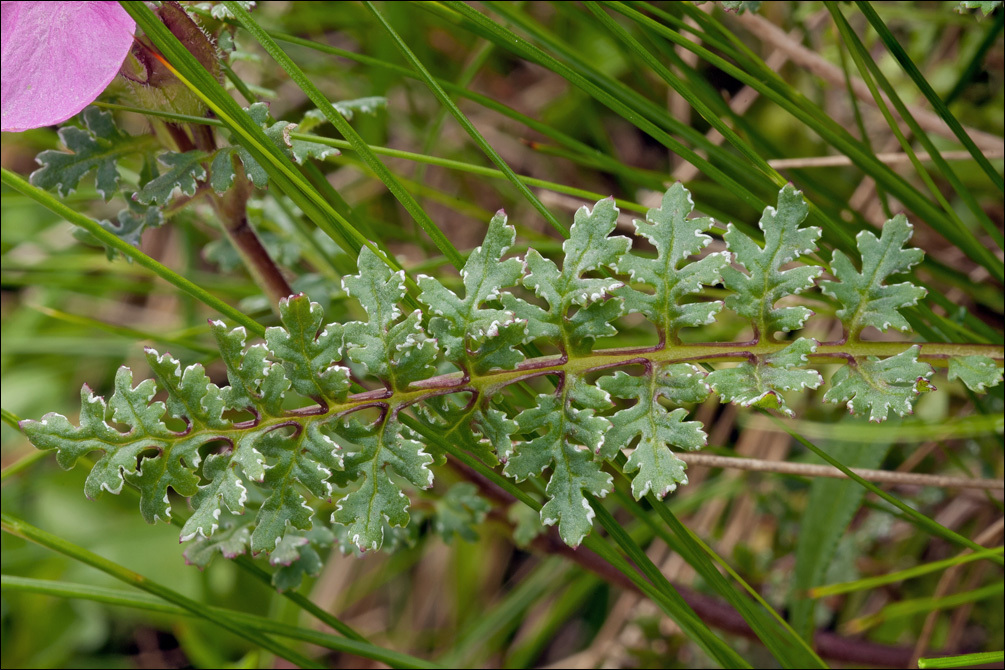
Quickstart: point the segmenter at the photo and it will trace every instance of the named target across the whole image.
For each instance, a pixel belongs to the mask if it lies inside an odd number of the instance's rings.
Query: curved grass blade
[[[378,20],[402,54],[409,62],[435,96],[469,135],[484,153],[539,213],[544,217],[546,221],[564,237],[568,237],[568,230],[522,182],[506,162],[450,98],[400,36],[371,2],[364,1],[364,5]]]
[[[966,132],[944,102],[932,88],[896,38],[868,2],[857,0],[856,4],[887,47],[901,65],[904,70],[915,83],[938,114],[942,118],[999,190],[1005,193],[1005,180],[993,167]]]
[[[265,135],[264,131],[237,103],[216,80],[143,2],[135,0],[123,0],[122,5],[166,58],[165,65],[209,107],[231,132],[233,136],[267,172],[270,178],[280,190],[290,197],[311,220],[351,255],[356,255],[364,245],[370,248],[396,270],[401,269],[396,261],[381,252],[332,207],[316,189],[312,187],[288,157]]]
[[[215,611],[260,632],[298,640],[332,650],[378,661],[395,668],[436,668],[443,667],[406,654],[382,648],[372,644],[288,624],[264,617],[219,607],[206,606],[207,610]],[[5,589],[48,595],[65,599],[80,599],[175,616],[193,616],[192,612],[151,595],[130,592],[118,589],[52,580],[27,578],[8,575],[1,575],[0,583]]]
[[[40,529],[22,520],[6,514],[0,514],[3,531],[62,554],[95,568],[125,583],[129,584],[171,603],[189,612],[193,615],[211,622],[248,641],[255,646],[260,647],[303,668],[325,668],[326,666],[307,658],[283,644],[276,642],[269,637],[251,629],[243,622],[233,619],[225,613],[206,608],[203,604],[189,598],[168,587],[132,571],[112,561]]]
[[[414,198],[382,162],[375,155],[361,137],[314,84],[272,38],[250,15],[239,3],[228,0],[223,3],[243,26],[277,62],[343,136],[348,140],[367,165],[387,187],[430,238],[451,264],[458,268],[463,266],[463,257],[430,218]]]
[[[138,249],[105,229],[95,221],[67,206],[50,194],[32,185],[14,173],[2,167],[2,183],[18,191],[74,224],[86,230],[105,245],[116,250],[185,292],[233,321],[246,327],[248,331],[260,336],[264,335],[265,329],[262,325],[209,293],[204,289],[143,253]]]

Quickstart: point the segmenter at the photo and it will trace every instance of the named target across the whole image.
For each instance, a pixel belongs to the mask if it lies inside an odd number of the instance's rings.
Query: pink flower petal
[[[134,22],[117,2],[25,2],[3,1],[1,9],[0,50],[2,54],[2,130],[15,132],[59,123],[73,116],[98,97],[117,74],[133,43]]]

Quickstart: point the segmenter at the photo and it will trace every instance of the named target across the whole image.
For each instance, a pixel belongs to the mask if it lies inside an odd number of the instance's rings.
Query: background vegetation
[[[908,317],[922,340],[1002,343],[1002,254],[1003,14],[953,10],[957,3],[764,3],[758,12],[725,13],[718,3],[383,3],[267,3],[252,14],[330,101],[387,96],[386,109],[350,120],[448,242],[437,245],[361,155],[350,149],[304,168],[303,176],[367,237],[382,242],[412,272],[454,277],[449,249],[465,253],[481,241],[493,212],[504,207],[518,231],[517,247],[554,255],[561,241],[548,216],[567,226],[576,208],[614,194],[627,221],[655,205],[667,184],[683,180],[701,213],[751,229],[787,180],[805,192],[826,247],[850,249],[856,234],[906,210],[927,258],[913,276],[930,294]],[[305,597],[377,645],[448,666],[701,667],[714,661],[602,557],[586,549],[570,550],[549,534],[527,544],[519,535],[519,511],[490,496],[483,522],[443,533],[441,500],[450,483],[472,476],[462,468],[444,469],[435,489],[412,500],[416,520],[395,552],[327,555],[320,573],[289,597],[279,596],[251,561],[216,560],[203,571],[185,565],[176,527],[144,524],[130,495],[83,498],[84,467],[65,472],[26,443],[14,419],[78,413],[81,383],[106,394],[120,364],[145,371],[144,344],[222,374],[205,320],[219,315],[140,266],[78,241],[64,218],[4,186],[2,204],[3,511],[72,544],[153,579],[195,602],[256,615],[299,632],[281,643],[327,667],[354,666],[379,653],[308,634],[326,628],[305,610]],[[692,412],[709,434],[708,454],[752,462],[692,461],[688,484],[666,499],[670,510],[790,623],[828,663],[903,666],[924,655],[996,651],[1005,647],[1001,552],[977,559],[853,481],[819,477],[819,458],[770,418],[711,399]],[[267,667],[283,662],[233,632],[122,589],[122,580],[8,533],[3,534],[3,667]],[[798,417],[785,425],[847,466],[905,474],[877,484],[925,517],[987,548],[1002,546],[1002,386],[980,397],[941,377],[908,418],[870,425],[808,392],[789,400]],[[613,518],[728,645],[752,665],[796,665],[802,651],[769,650],[734,613],[721,584],[702,573],[646,503],[634,504],[621,484],[605,503]],[[266,299],[223,239],[211,208],[199,198],[172,208],[168,224],[144,233],[141,250],[266,326],[277,322]],[[330,318],[356,318],[337,279],[356,267],[278,187],[255,193],[251,221],[295,287],[323,305]],[[265,99],[274,118],[300,122],[313,107],[304,88],[245,29],[236,29],[230,84],[242,105]],[[40,151],[59,147],[54,128],[3,136],[3,167],[27,177]],[[112,217],[122,202],[103,203],[87,180],[64,203],[97,219]],[[466,128],[400,51],[379,16],[393,28],[474,131]],[[841,333],[832,305],[820,303],[811,327],[822,341]],[[742,340],[750,335],[741,321],[724,320],[695,340]],[[116,110],[121,127],[138,136],[149,132],[151,116]],[[808,588],[857,581],[856,591],[810,598]],[[982,490],[930,477],[990,480]],[[938,117],[947,104],[963,135]],[[628,346],[654,336],[640,327]],[[934,570],[898,574],[944,559]],[[616,553],[614,541],[598,528],[594,532]],[[887,584],[860,581],[894,573]],[[312,131],[342,139],[328,125]],[[113,87],[102,100],[121,103]]]

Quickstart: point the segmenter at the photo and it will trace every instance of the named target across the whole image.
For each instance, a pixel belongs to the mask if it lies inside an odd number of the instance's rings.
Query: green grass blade
[[[107,246],[114,249],[199,301],[210,307],[229,319],[245,327],[249,332],[264,337],[265,327],[214,296],[198,285],[151,258],[139,250],[103,228],[95,221],[64,204],[52,195],[30,184],[18,175],[2,167],[2,182],[88,232]]]
[[[311,220],[351,255],[357,255],[363,246],[369,247],[395,270],[401,269],[393,257],[388,257],[363,236],[330,205],[308,182],[288,157],[281,152],[268,138],[263,131],[189,51],[167,28],[145,4],[136,0],[123,0],[122,4],[174,69],[173,73],[196,95],[205,103],[232,133],[233,138],[246,148],[255,160],[266,170],[278,189],[290,197]]]
[[[853,634],[857,634],[888,621],[920,614],[926,614],[945,609],[950,609],[989,598],[1002,595],[1005,591],[1005,582],[1000,581],[981,588],[955,593],[947,596],[918,598],[896,601],[884,607],[878,612],[874,614],[850,620],[844,625]]]
[[[546,221],[564,237],[568,237],[568,230],[527,187],[505,161],[450,98],[400,36],[371,2],[363,1],[364,6],[377,18],[396,46],[434,95],[456,120],[483,152],[542,216]]]
[[[863,501],[866,491],[853,481],[817,478],[811,484],[808,502],[800,520],[790,600],[790,620],[793,626],[805,640],[812,640],[816,625],[815,617],[816,601],[805,596],[806,592],[823,580],[837,550],[838,543]],[[881,465],[890,447],[891,441],[885,443],[869,442],[845,443],[832,441],[827,448],[833,457],[850,467],[874,469]]]
[[[590,535],[585,538],[583,546],[594,552],[628,578],[644,595],[652,600],[686,632],[689,638],[724,667],[750,667],[743,658],[718,637],[694,612],[668,582],[669,590],[658,588],[648,581],[623,557],[609,545],[595,535]],[[451,440],[442,439],[435,429],[408,415],[400,414],[399,420],[450,455],[537,512],[541,510],[541,505],[515,484],[470,455]],[[629,539],[629,546],[635,544]]]
[[[962,248],[991,257],[990,262],[996,261],[991,251],[982,245],[965,225],[942,194],[920,161],[889,111],[883,98],[876,89],[877,82],[893,104],[901,118],[907,123],[913,135],[927,151],[939,173],[946,178],[955,193],[961,198],[988,235],[995,241],[1000,249],[1003,245],[1003,236],[958,177],[955,172],[917,122],[875,61],[868,52],[835,3],[828,3],[827,7],[831,12],[845,43],[849,48],[863,78],[873,95],[878,107],[903,148],[910,158],[918,174],[926,184],[933,196],[942,206],[951,222],[955,224],[957,232],[953,241]]]
[[[733,588],[709,561],[693,534],[677,521],[661,501],[659,505],[673,518],[671,528],[677,536],[672,546],[677,551],[707,579],[711,577],[710,582],[715,590],[737,609],[782,667],[795,668],[823,668],[827,667],[805,643],[794,634],[787,635],[778,629],[778,623],[765,613],[760,612]],[[598,504],[593,504],[597,520],[647,578],[665,593],[680,596],[662,573],[605,508]],[[635,505],[636,517],[644,520],[648,516]],[[627,496],[622,496],[622,501],[628,504]]]
[[[981,70],[985,57],[994,45],[1005,24],[1005,12],[997,12],[993,23],[986,32],[984,37],[954,86],[944,98],[944,102],[947,107],[959,96],[972,81],[975,75]]]
[[[934,572],[938,572],[956,566],[988,558],[993,555],[1001,555],[1005,550],[1002,546],[977,552],[964,553],[952,558],[932,562],[883,575],[846,582],[816,587],[809,590],[809,598],[821,598],[864,590],[868,590],[922,576]]]
[[[985,548],[969,539],[947,528],[914,509],[899,499],[862,478],[840,462],[793,430],[786,424],[772,415],[764,413],[777,425],[808,449],[828,463],[842,471],[845,475],[895,507],[921,527],[955,544],[969,548],[975,551],[981,551]],[[1001,566],[1005,566],[1005,557],[992,557],[990,559]]]
[[[415,199],[370,149],[362,138],[333,106],[330,102],[266,31],[262,28],[239,3],[228,0],[223,3],[237,19],[245,30],[249,32],[284,70],[352,146],[368,166],[386,186],[452,265],[460,269],[465,260],[430,218]]]
[[[860,9],[886,46],[932,106],[938,115],[943,119],[999,191],[1005,192],[1005,180],[993,167],[966,132],[944,102],[934,90],[903,48],[899,42],[868,2],[856,0],[856,5]]]
[[[437,660],[444,667],[471,667],[474,661],[485,662],[488,652],[485,648],[488,641],[498,636],[512,633],[536,602],[565,585],[566,562],[556,557],[546,560],[517,585],[507,585],[506,595],[494,606],[486,611],[465,630],[461,632],[449,651]]]
[[[216,624],[255,645],[304,668],[322,668],[326,667],[252,629],[245,624],[223,613],[206,608],[203,604],[189,598],[168,587],[134,572],[112,561],[40,529],[20,519],[4,514],[0,514],[3,531],[62,554],[99,570],[125,583],[152,594],[189,612],[193,615]]]
[[[758,169],[762,172],[780,188],[789,181],[771,167],[757,151],[722,120],[720,114],[713,112],[688,84],[675,75],[634,37],[594,2],[584,2],[585,6],[609,31],[615,35],[677,93],[687,101],[699,114],[707,122],[720,133]]]
[[[737,610],[762,642],[785,667],[827,667],[811,648],[766,601],[735,572],[728,563],[683,524],[679,520],[665,503],[649,493],[647,500],[663,522],[662,526],[658,524],[626,493],[618,488],[615,492],[623,506],[652,528],[655,533],[694,568],[711,587]],[[745,589],[754,602],[734,588],[719,572],[713,561],[719,565]],[[619,468],[623,466],[625,458],[622,454],[618,459]]]
[[[622,3],[601,0],[601,3],[644,25],[671,42],[688,50],[749,86],[787,111],[810,128],[829,144],[849,157],[854,164],[876,180],[879,186],[902,201],[908,207],[943,234],[955,227],[942,211],[905,179],[875,157],[872,152],[820,109],[814,105],[768,68],[734,36],[724,30],[706,14],[690,6],[682,5],[683,9],[701,25],[708,26],[710,35],[722,34],[722,39],[712,39],[711,43],[718,48],[724,48],[730,44],[740,47],[737,53],[744,58],[740,67],[682,37],[662,23],[648,17]],[[835,242],[850,246],[851,235],[844,231],[844,224],[825,226],[825,234],[840,233]],[[982,252],[979,257],[987,269],[1001,281],[1003,270],[1000,263],[990,263]],[[653,14],[665,20],[668,15],[659,8],[645,5]]]
[[[338,652],[350,654],[384,663],[394,668],[434,668],[443,667],[415,657],[379,647],[375,645],[321,632],[290,625],[269,618],[229,609],[211,606],[203,606],[207,610],[240,623],[255,631],[305,642]],[[191,611],[146,593],[133,593],[117,589],[58,581],[1,575],[0,585],[9,590],[41,594],[68,599],[83,599],[115,606],[131,608],[175,616],[194,616]]]
[[[997,651],[993,652],[981,652],[948,657],[926,658],[918,658],[918,667],[922,669],[956,668],[985,665],[1001,664],[1005,659],[1005,651]]]
[[[571,151],[566,157],[634,181],[649,188],[658,190],[664,188],[662,175],[657,177],[649,172],[622,163],[608,154],[582,142],[556,128],[525,115],[489,97],[467,89],[447,80],[437,79],[437,83],[450,94],[467,99],[484,108],[495,112],[547,137]],[[407,78],[419,79],[418,75],[410,69],[373,57],[356,53],[289,34],[270,30],[268,34],[277,40],[348,59],[367,66],[393,72]]]
[[[618,97],[574,69],[558,60],[507,28],[495,22],[468,5],[452,1],[427,5],[428,9],[437,10],[442,4],[469,21],[473,30],[522,57],[552,70],[648,134],[658,142],[697,167],[700,171],[729,189],[750,206],[759,211],[767,203],[721,169],[701,157],[662,128]],[[506,12],[505,5],[500,5],[495,8],[510,17]],[[633,92],[631,98],[636,101],[638,96]]]

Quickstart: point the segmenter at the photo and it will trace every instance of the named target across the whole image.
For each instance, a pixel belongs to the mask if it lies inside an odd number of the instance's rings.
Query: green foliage
[[[207,172],[202,164],[207,155],[200,151],[190,151],[183,153],[168,152],[159,156],[159,161],[168,168],[168,171],[149,181],[135,196],[140,203],[148,205],[152,204],[163,205],[167,204],[171,198],[176,188],[183,194],[189,196],[194,195],[199,181],[205,179]]]
[[[532,339],[545,338],[556,342],[563,351],[576,354],[588,353],[597,338],[614,335],[617,331],[610,322],[622,313],[621,301],[609,299],[615,289],[622,286],[622,282],[609,277],[583,277],[587,273],[613,267],[631,246],[630,239],[620,236],[609,237],[617,222],[618,210],[612,198],[597,203],[592,212],[585,206],[578,210],[567,240],[563,243],[564,261],[561,270],[551,261],[532,248],[525,257],[526,272],[521,283],[549,304],[546,310],[507,293],[501,297],[502,303],[518,317],[527,321],[527,331]],[[565,317],[574,307],[578,310],[569,318]]]
[[[140,489],[142,515],[151,521],[171,516],[170,490],[191,500],[193,512],[182,529],[182,539],[204,538],[189,559],[200,564],[215,552],[233,556],[244,544],[284,564],[316,529],[317,502],[334,498],[336,534],[361,550],[376,549],[409,520],[409,487],[432,487],[435,450],[399,420],[417,402],[428,425],[473,436],[476,455],[490,465],[502,460],[504,474],[520,482],[548,473],[541,522],[556,526],[565,542],[576,547],[590,531],[594,514],[587,495],[605,497],[613,483],[603,464],[634,445],[625,467],[635,497],[664,496],[686,480],[684,464],[672,451],[701,449],[707,439],[699,421],[686,421],[689,407],[716,392],[722,401],[792,413],[781,393],[820,387],[824,378],[810,366],[819,345],[804,337],[787,344],[763,342],[746,352],[734,345],[690,345],[679,342],[680,328],[708,323],[722,307],[716,303],[683,301],[720,277],[734,291],[725,304],[767,333],[796,329],[810,316],[804,307],[774,305],[779,299],[808,290],[821,269],[815,266],[781,267],[814,250],[819,230],[799,227],[807,211],[801,195],[788,185],[760,220],[767,242],[763,249],[731,224],[724,238],[746,273],[726,265],[719,253],[691,260],[708,242],[709,218],[690,219],[691,195],[677,184],[635,229],[657,249],[655,257],[630,252],[630,239],[612,234],[619,211],[609,199],[577,211],[561,266],[531,248],[524,258],[504,258],[516,235],[501,212],[492,219],[484,243],[470,254],[462,270],[463,298],[430,276],[419,277],[420,299],[428,311],[402,312],[407,293],[404,272],[392,270],[376,252],[364,247],[358,258],[359,274],[343,277],[343,289],[363,307],[367,320],[326,324],[320,306],[299,294],[280,303],[282,326],[267,329],[264,343],[245,346],[245,330],[212,323],[230,384],[224,388],[212,384],[199,364],[184,369],[170,356],[147,351],[154,378],[133,386],[131,371],[120,369],[109,403],[84,388],[80,427],[55,414],[21,425],[36,446],[55,450],[64,468],[94,450],[101,454],[87,480],[86,493],[119,492],[125,482]],[[862,273],[842,253],[834,252],[834,281],[820,282],[823,291],[839,300],[838,315],[856,338],[865,325],[902,324],[892,310],[914,303],[922,291],[907,283],[886,286],[885,279],[918,263],[921,252],[903,248],[911,229],[899,216],[877,237],[861,233]],[[917,345],[889,358],[847,353],[823,398],[877,421],[908,413],[933,373]],[[617,332],[613,320],[626,312],[642,313],[667,336],[658,346],[620,353],[592,352],[594,338]],[[492,395],[507,384],[544,373],[555,386],[515,412],[494,405]],[[485,514],[465,491],[441,503],[439,522],[447,535],[470,535],[462,528]],[[977,391],[997,383],[1002,373],[988,358],[951,358],[951,373]],[[525,360],[523,344],[545,340],[566,352],[558,359]],[[744,356],[742,363],[706,373],[684,359]],[[549,304],[547,311],[512,292],[522,285]],[[183,420],[187,429],[179,433],[165,427],[166,418]],[[235,522],[253,503],[255,522]],[[608,368],[642,365],[641,375]],[[635,285],[626,286],[610,272],[628,274]],[[352,393],[354,376],[371,388]],[[151,402],[159,387],[167,399]],[[300,567],[282,578],[290,585]],[[223,543],[206,541],[223,532]]]
[[[143,234],[146,230],[159,227],[164,223],[164,217],[162,211],[156,207],[145,207],[130,198],[127,202],[127,207],[119,212],[115,223],[107,220],[98,221],[100,226],[133,246],[138,248]],[[97,246],[101,244],[93,235],[81,229],[75,229],[74,236],[84,243]],[[109,247],[105,247],[107,256],[111,261],[121,254]]]
[[[106,201],[119,191],[118,159],[137,150],[136,141],[116,127],[111,114],[93,107],[87,107],[80,116],[85,128],[74,126],[64,126],[59,131],[59,138],[68,151],[47,150],[39,154],[37,160],[41,167],[30,175],[30,183],[44,189],[55,190],[64,197],[76,190],[81,179],[90,172],[95,172],[95,188]]]
[[[956,11],[961,13],[970,9],[979,9],[983,15],[990,15],[996,9],[1002,6],[1002,0],[961,0],[956,7]]]
[[[731,224],[723,237],[736,262],[746,270],[746,274],[731,266],[722,267],[723,285],[736,293],[727,298],[726,307],[751,320],[756,336],[772,339],[776,331],[787,332],[801,328],[812,313],[808,308],[801,306],[776,307],[776,303],[783,297],[800,293],[812,287],[821,270],[818,266],[805,265],[783,270],[783,266],[815,250],[821,232],[818,227],[799,228],[808,214],[808,207],[800,192],[789,184],[779,192],[777,208],[767,207],[758,225],[766,236],[764,248]]]
[[[911,600],[936,588],[938,573],[862,598],[811,600],[806,588],[908,565],[933,549],[926,532],[967,544],[930,521],[960,496],[924,486],[896,487],[900,520],[884,505],[862,507],[862,482],[738,471],[744,466],[786,470],[819,440],[839,468],[914,465],[913,472],[994,476],[1001,469],[1001,229],[994,217],[1002,186],[991,134],[1000,134],[1000,80],[985,73],[1000,45],[1001,9],[988,21],[882,3],[826,3],[839,28],[796,2],[751,19],[805,32],[802,42],[833,63],[844,45],[857,57],[839,81],[760,61],[775,39],[728,13],[759,3],[552,3],[448,3],[272,6],[257,25],[247,3],[122,3],[138,20],[136,59],[152,62],[146,79],[114,84],[105,98],[130,133],[80,158],[59,146],[66,169],[46,187],[66,193],[77,169],[78,192],[66,202],[22,188],[4,169],[4,227],[4,420],[7,427],[66,403],[61,391],[93,379],[82,414],[34,432],[53,449],[35,453],[5,426],[4,531],[15,514],[202,601],[178,612],[270,624],[240,641],[185,622],[151,594],[155,627],[169,617],[185,661],[195,666],[255,665],[275,658],[301,668],[337,660],[313,645],[394,667],[432,667],[420,659],[388,657],[328,613],[361,614],[380,640],[452,667],[532,667],[586,648],[627,580],[680,626],[672,636],[642,607],[623,620],[643,631],[633,644],[597,658],[602,665],[722,664],[821,667],[812,640],[840,639],[820,654],[859,652],[867,640],[840,637],[859,609],[891,594]],[[85,603],[35,597],[8,581],[11,573],[57,578],[64,564],[8,534],[4,546],[4,667],[93,664],[88,648],[109,657],[143,619]],[[952,131],[932,144],[903,108],[897,112],[925,153],[915,173],[873,154],[892,140],[865,100],[845,101],[844,81],[884,77],[911,101],[919,90]],[[885,238],[878,212],[903,209],[918,227],[917,246],[938,251],[903,272],[896,267],[911,243]],[[60,138],[44,129],[3,139],[7,167],[19,165]],[[909,651],[920,617],[888,621],[867,639]],[[1000,604],[994,597],[974,608],[965,634],[989,630],[984,647],[994,649]],[[136,264],[111,264],[65,238],[66,221],[83,231]],[[756,94],[757,104],[740,114],[722,97],[723,78]],[[72,505],[94,462],[86,491],[119,490],[136,499]],[[107,185],[112,165],[125,204],[103,205],[87,191]],[[665,547],[691,567],[665,577],[651,561]],[[878,333],[865,319],[900,318],[918,333]],[[583,209],[568,242],[562,214],[609,194],[622,197]],[[823,154],[851,159],[842,167],[774,162]],[[65,474],[45,468],[55,450],[66,463],[78,451],[86,466]],[[958,531],[975,537],[994,504],[964,495],[983,509]],[[150,344],[147,360],[156,388],[141,380],[134,341]],[[178,564],[178,531],[189,561],[202,567],[223,555],[205,576]],[[734,632],[740,616],[759,639],[734,649]],[[946,165],[937,152],[956,149],[953,134],[973,158]],[[864,17],[883,43],[854,47]],[[912,304],[897,284],[924,284],[930,295]],[[294,605],[340,633],[326,636],[293,612]],[[923,461],[911,449],[921,441],[940,443]],[[860,230],[874,232],[872,250],[854,245]],[[169,226],[137,247],[144,231],[165,221]],[[187,81],[176,78],[150,54],[160,53]],[[907,522],[920,523],[921,532],[886,532]],[[175,529],[143,524],[170,516]],[[962,584],[995,582],[974,572]],[[919,416],[878,423],[907,409]],[[687,453],[708,443],[715,456]],[[786,603],[785,621],[767,603]],[[935,382],[943,393],[918,399]],[[85,118],[69,123],[93,135]]]
[[[873,356],[858,359],[837,371],[831,381],[831,387],[824,396],[825,402],[846,403],[850,412],[854,414],[868,414],[871,421],[884,421],[892,410],[902,417],[913,411],[913,399],[923,391],[935,390],[927,381],[933,373],[931,366],[918,361],[919,347],[915,345],[896,355],[881,360]]]
[[[387,98],[382,96],[369,96],[361,98],[331,103],[335,110],[339,112],[347,121],[352,121],[356,114],[365,114],[374,115],[387,108]],[[327,123],[327,117],[318,109],[307,111],[297,128],[302,132],[309,132],[320,125]]]
[[[584,492],[600,497],[606,496],[613,483],[610,475],[602,471],[601,465],[593,456],[602,449],[607,429],[611,426],[610,420],[595,415],[596,410],[606,408],[609,404],[607,394],[579,379],[565,380],[561,395],[542,394],[537,397],[536,407],[522,411],[516,419],[521,433],[541,433],[532,439],[516,443],[503,472],[519,481],[540,475],[547,467],[553,468],[546,489],[549,499],[540,512],[543,525],[558,525],[561,536],[570,546],[578,546],[591,528],[594,514]]]
[[[985,356],[975,355],[973,356],[957,356],[950,359],[947,373],[948,379],[952,381],[958,378],[972,391],[980,393],[986,392],[988,388],[996,386],[1002,381],[1003,369],[997,366],[992,358]]]
[[[795,414],[786,405],[780,392],[803,388],[816,389],[824,381],[818,372],[797,367],[808,363],[808,356],[816,351],[816,341],[800,338],[776,353],[761,357],[754,357],[754,362],[746,361],[733,368],[716,370],[709,374],[707,380],[712,389],[722,397],[723,401],[733,402],[745,407],[751,406],[777,410],[789,416]]]
[[[632,492],[637,500],[652,492],[660,499],[676,489],[678,483],[686,484],[685,464],[670,451],[671,446],[687,450],[696,450],[704,446],[707,438],[700,422],[682,420],[689,414],[686,408],[680,406],[701,402],[709,395],[710,388],[702,371],[690,364],[678,363],[659,367],[646,376],[632,376],[620,371],[599,381],[599,386],[615,397],[637,401],[632,407],[618,411],[611,417],[612,427],[606,437],[607,453],[612,455],[639,436],[638,443],[625,465],[625,473],[638,473],[633,477]],[[668,411],[660,401],[661,397],[676,408]]]
[[[695,207],[688,191],[678,182],[665,193],[660,207],[648,210],[646,221],[634,221],[636,232],[656,247],[658,254],[655,259],[632,254],[623,255],[617,265],[616,270],[651,288],[652,293],[627,286],[614,292],[625,300],[625,311],[641,313],[656,326],[663,337],[674,343],[680,343],[679,329],[711,324],[722,307],[722,302],[682,302],[688,296],[699,293],[703,286],[716,284],[729,259],[725,254],[713,253],[690,263],[691,256],[699,252],[711,242],[711,237],[703,233],[713,226],[712,218],[688,218]]]
[[[463,300],[432,277],[420,276],[417,281],[422,292],[419,298],[434,316],[430,320],[430,332],[434,335],[448,360],[462,362],[462,370],[474,369],[479,375],[494,367],[509,368],[522,360],[522,354],[514,348],[525,339],[525,324],[516,320],[513,313],[496,308],[483,307],[484,303],[499,299],[500,288],[514,286],[523,273],[523,265],[519,259],[501,260],[516,238],[514,229],[506,224],[506,215],[500,211],[491,221],[483,244],[471,252],[461,272],[465,290]]]
[[[924,254],[921,250],[902,248],[910,239],[913,229],[904,215],[898,215],[884,224],[880,239],[866,230],[858,234],[857,243],[861,258],[861,272],[857,271],[850,260],[843,252],[836,250],[833,255],[832,268],[837,281],[822,281],[819,286],[824,293],[838,300],[841,306],[836,315],[845,323],[849,339],[857,339],[865,327],[872,326],[883,332],[891,327],[904,331],[910,330],[910,325],[898,311],[914,304],[926,295],[926,290],[907,282],[891,285],[885,283],[891,275],[905,273],[922,260]]]

